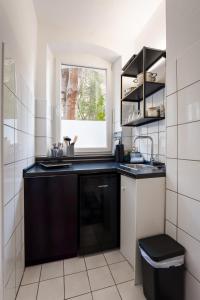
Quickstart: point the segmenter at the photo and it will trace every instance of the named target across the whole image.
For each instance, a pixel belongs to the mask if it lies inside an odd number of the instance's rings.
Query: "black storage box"
[[[142,261],[143,289],[145,297],[149,300],[184,300],[184,257],[185,249],[177,242],[167,235],[162,234],[151,237],[139,240],[139,245],[141,253]]]

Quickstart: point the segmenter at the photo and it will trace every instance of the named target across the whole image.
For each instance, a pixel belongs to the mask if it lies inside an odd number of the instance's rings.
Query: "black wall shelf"
[[[138,102],[143,100],[143,84],[132,91],[122,99],[122,101],[126,101],[131,102],[129,101]],[[164,88],[165,86],[165,84],[164,83],[152,82],[146,82],[145,97],[146,98],[150,96],[160,90]]]
[[[135,127],[140,126],[151,123],[157,121],[159,121],[165,119],[165,117],[147,117],[143,118],[139,118],[133,121],[126,124],[122,124],[122,126],[127,127]]]
[[[149,82],[144,79],[142,84],[130,92],[130,93],[123,97],[122,88],[123,81],[123,77],[127,77],[136,78],[138,74],[142,73],[144,74],[158,61],[162,58],[166,58],[166,52],[163,50],[156,49],[145,47],[136,55],[133,55],[123,69],[121,76],[121,126],[139,126],[150,123],[160,120],[164,120],[164,117],[150,117],[146,116],[146,98],[147,98],[160,90],[165,88],[165,84],[158,82]],[[144,101],[143,110],[143,117],[127,123],[128,124],[123,124],[122,121],[123,119],[122,114],[123,108],[122,110],[123,103],[127,102],[138,103],[138,109],[139,111],[141,106],[140,103],[142,101]]]
[[[160,59],[160,58],[165,57],[166,57],[166,52],[162,50],[155,49],[146,47],[142,47],[144,48],[136,55],[134,59],[132,59],[128,65],[126,67],[123,73],[122,72],[122,76],[131,77],[135,77],[140,73],[144,71],[142,70],[146,71]],[[145,65],[143,70],[144,54],[144,50],[145,52]]]

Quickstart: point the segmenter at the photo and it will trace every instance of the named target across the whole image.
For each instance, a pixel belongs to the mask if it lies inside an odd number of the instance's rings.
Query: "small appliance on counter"
[[[123,162],[124,160],[124,146],[121,142],[121,140],[119,140],[119,144],[116,145],[115,152],[115,161],[118,162]]]
[[[116,132],[114,132],[113,137],[114,142],[113,145],[113,150],[115,157],[115,161],[118,162],[123,162],[124,160],[124,145],[122,143],[122,132],[120,131]]]
[[[133,149],[131,153],[130,154],[130,162],[133,163],[143,163],[145,161],[143,155],[138,151],[136,147],[133,147]]]

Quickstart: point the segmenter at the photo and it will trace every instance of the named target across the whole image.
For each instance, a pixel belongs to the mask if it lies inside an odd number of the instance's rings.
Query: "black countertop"
[[[73,162],[71,166],[67,167],[63,167],[47,169],[39,165],[39,163],[34,164],[33,166],[24,170],[24,178],[55,175],[76,174],[90,174],[110,172],[114,172],[131,177],[138,179],[143,178],[166,177],[165,167],[160,168],[156,169],[145,168],[141,170],[132,170],[125,168],[121,166],[123,164],[112,161],[102,161],[100,162]]]

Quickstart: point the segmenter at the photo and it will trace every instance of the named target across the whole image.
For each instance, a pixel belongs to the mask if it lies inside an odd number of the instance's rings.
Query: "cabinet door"
[[[136,181],[132,178],[127,177],[125,176],[121,176],[121,236],[121,251],[124,256],[125,256],[132,266],[134,266],[135,248],[135,241],[136,221],[135,217],[136,195]]]
[[[28,265],[59,259],[76,256],[77,252],[77,175],[65,175],[63,176],[54,176],[31,178],[25,178],[25,249],[26,265]]]
[[[100,175],[81,176],[80,181],[80,254],[85,254],[115,248],[119,246],[119,184],[119,179],[118,175],[112,174],[106,174]]]

